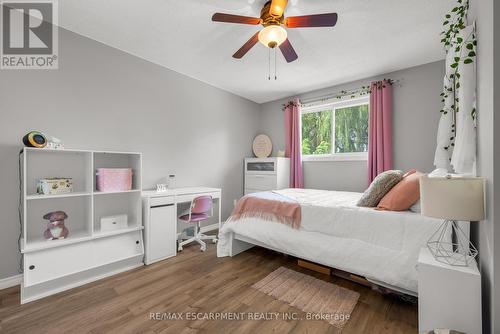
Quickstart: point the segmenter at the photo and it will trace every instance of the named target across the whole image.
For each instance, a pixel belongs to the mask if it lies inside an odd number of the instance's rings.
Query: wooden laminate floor
[[[260,248],[255,248],[233,258],[216,258],[215,245],[210,245],[206,253],[201,253],[198,246],[193,245],[188,247],[176,257],[150,266],[144,267],[24,305],[19,304],[19,286],[0,291],[0,333],[192,333],[340,333],[341,331],[322,320],[281,320],[283,314],[304,317],[304,313],[250,287],[281,265],[359,292],[361,296],[349,322],[342,332],[343,334],[360,333],[417,333],[417,307],[393,297],[387,297],[360,285],[345,280],[316,273],[297,267],[295,259]],[[245,320],[220,320],[186,319],[188,313],[211,313],[215,317],[218,313],[229,312],[235,315],[241,313],[245,314]],[[248,314],[253,312],[260,318],[263,312],[275,312],[280,314],[279,320],[248,320]],[[164,320],[151,320],[151,313],[158,313]]]

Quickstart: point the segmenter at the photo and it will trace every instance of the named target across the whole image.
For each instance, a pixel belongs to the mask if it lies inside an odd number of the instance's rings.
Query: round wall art
[[[253,142],[253,151],[256,157],[261,158],[266,158],[270,156],[272,151],[272,142],[270,138],[266,135],[262,134],[256,137]]]

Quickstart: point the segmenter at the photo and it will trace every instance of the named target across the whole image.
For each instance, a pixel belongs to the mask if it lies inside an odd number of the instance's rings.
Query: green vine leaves
[[[457,5],[446,15],[443,24],[445,30],[441,33],[442,37],[441,41],[449,58],[452,57],[451,65],[447,60],[447,65],[451,66],[451,71],[447,68],[447,80],[448,84],[445,84],[443,92],[441,93],[442,101],[445,105],[440,112],[445,115],[449,112],[456,114],[460,111],[459,108],[460,101],[458,91],[459,92],[462,73],[460,71],[465,66],[474,66],[477,55],[477,40],[475,32],[475,28],[470,30],[470,32],[466,29],[467,23],[467,14],[470,6],[468,0],[457,0]],[[446,151],[455,146],[455,129],[456,131],[455,117],[453,117],[453,123],[450,130],[450,139],[448,144],[444,148]],[[476,118],[476,109],[472,108],[470,115],[474,121]]]
[[[470,6],[469,4],[469,0],[457,0],[458,5],[451,10],[451,13],[446,14],[443,24],[445,30],[441,34],[443,37],[441,41],[447,50],[452,45],[452,41],[460,32],[460,31],[466,27],[467,15]]]
[[[467,19],[467,13],[470,7],[469,0],[457,0],[458,5],[451,10],[451,13],[446,14],[443,24],[445,30],[441,33],[443,37],[441,41],[447,53],[454,52],[454,56],[452,64],[450,65],[453,71],[448,77],[451,86],[444,89],[441,95],[443,104],[446,98],[451,94],[455,95],[451,109],[455,112],[459,112],[458,104],[459,102],[458,94],[455,93],[460,87],[460,76],[461,78],[460,67],[461,64],[471,66],[475,63],[477,55],[477,38],[474,30],[466,36],[460,35],[466,27]],[[474,107],[470,114],[475,120],[476,114],[476,110]],[[448,112],[444,109],[440,111],[445,114]]]

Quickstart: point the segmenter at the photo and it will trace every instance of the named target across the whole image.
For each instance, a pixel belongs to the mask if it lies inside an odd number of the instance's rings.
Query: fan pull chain
[[[274,49],[274,66],[275,82],[277,79],[277,57],[276,53],[277,55],[276,46]]]
[[[271,50],[269,47],[268,56],[268,80],[271,80]]]
[[[276,47],[274,48],[268,48],[268,78],[269,82],[271,79],[272,64],[271,66],[272,59],[271,52],[274,52],[274,79],[276,82],[277,78],[277,54]]]

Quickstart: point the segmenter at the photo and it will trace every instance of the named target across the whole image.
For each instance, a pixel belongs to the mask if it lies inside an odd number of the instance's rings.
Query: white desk
[[[221,228],[221,189],[217,188],[199,187],[186,187],[169,190],[165,192],[147,191],[142,191],[143,201],[143,218],[145,230],[145,262],[147,265],[176,255],[177,249],[177,205],[181,203],[187,203],[199,196],[208,195],[217,201],[218,215],[218,227]],[[216,229],[216,227],[202,229],[208,231]]]

